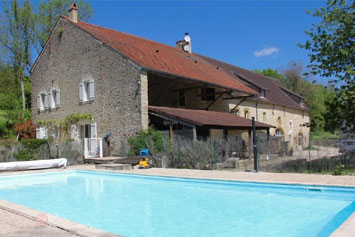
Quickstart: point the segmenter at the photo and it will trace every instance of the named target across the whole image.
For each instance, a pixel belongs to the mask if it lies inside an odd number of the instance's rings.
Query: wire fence
[[[226,136],[218,138],[202,137],[195,141],[188,136],[176,135],[171,139],[169,136],[163,136],[163,141],[158,147],[150,138],[146,138],[145,146],[150,150],[150,157],[155,167],[197,169],[213,169],[224,170],[247,171],[255,171],[253,146],[248,138],[241,136]],[[258,170],[265,172],[293,172],[326,173],[334,171],[337,166],[344,165],[346,169],[355,169],[355,160],[354,153],[343,154],[339,152],[336,139],[312,140],[305,145],[295,144],[285,141],[278,137],[271,137],[267,138],[266,134],[258,133],[256,137],[257,157]],[[123,150],[130,151],[129,145],[125,144]]]
[[[107,144],[104,144],[104,154],[114,156],[126,157],[138,155],[140,148],[147,147],[149,150],[149,157],[154,167],[194,169],[216,170],[255,171],[255,167],[253,147],[249,138],[244,136],[200,137],[194,141],[189,134],[177,133],[172,138],[167,135],[162,135],[157,138],[147,137],[135,137],[140,143],[136,144],[136,150],[131,143],[123,139],[115,146],[117,154],[107,153]],[[338,142],[336,139],[327,139],[310,141],[305,145],[293,144],[278,137],[268,137],[263,133],[257,133],[256,137],[257,157],[257,165],[259,171],[268,172],[285,172],[318,173],[327,173],[332,172],[340,166],[344,169],[355,169],[355,152],[339,153]],[[48,159],[59,158],[63,157],[68,159],[68,164],[79,164],[84,163],[84,148],[80,142],[67,141],[52,143],[47,142],[42,144],[36,149],[28,149],[21,143],[17,143],[10,145],[0,144],[0,162]]]

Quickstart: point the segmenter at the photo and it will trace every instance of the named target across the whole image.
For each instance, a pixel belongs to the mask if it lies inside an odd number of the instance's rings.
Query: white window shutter
[[[89,98],[90,100],[94,100],[94,80],[90,80],[89,85]]]
[[[53,107],[52,100],[52,94],[50,91],[48,94],[48,107],[49,109],[53,109],[56,107]]]
[[[82,102],[83,102],[83,91],[84,87],[83,83],[79,83],[79,101]]]
[[[37,108],[39,112],[41,109],[41,97],[39,94],[37,97]]]
[[[96,138],[97,136],[97,132],[96,134],[97,129],[96,131],[97,128],[96,123],[97,122],[91,124],[91,136],[92,138]]]
[[[71,139],[76,140],[78,139],[78,131],[77,126],[76,124],[72,124],[71,127]]]
[[[60,89],[56,89],[56,93],[55,104],[56,107],[60,107]]]
[[[48,137],[48,131],[46,127],[43,127],[43,139],[47,139]]]
[[[48,109],[48,95],[47,92],[44,96],[44,109]]]
[[[36,138],[39,139],[40,139],[40,137],[41,133],[40,135],[41,129],[40,128],[36,128]]]

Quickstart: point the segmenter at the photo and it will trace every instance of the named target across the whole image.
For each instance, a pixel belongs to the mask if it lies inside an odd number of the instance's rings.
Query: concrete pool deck
[[[95,169],[95,165],[79,165],[77,166],[71,166],[66,169],[53,169],[28,171],[6,172],[0,173],[0,177],[15,175],[22,175],[36,173],[50,172],[72,170],[87,170],[124,173],[133,174],[167,176],[207,179],[259,182],[294,184],[321,185],[340,186],[355,187],[355,176],[340,176],[324,175],[302,174],[278,173],[257,173],[247,172],[225,171],[194,170],[182,169],[163,169],[159,168],[110,171],[103,169]],[[51,215],[5,201],[0,200],[0,227],[6,229],[0,232],[0,236],[92,236],[118,236],[112,234],[76,223]],[[331,235],[334,236],[353,236],[355,232],[355,212]],[[20,223],[26,223],[26,233],[18,230],[24,229]],[[11,226],[6,220],[10,214],[13,225]],[[38,227],[39,223],[43,226]],[[10,230],[5,233],[5,230]],[[45,221],[42,220],[44,217]]]

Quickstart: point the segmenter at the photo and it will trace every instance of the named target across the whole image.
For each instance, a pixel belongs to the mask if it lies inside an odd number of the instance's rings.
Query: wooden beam
[[[222,99],[224,100],[239,99],[241,99],[246,98],[244,99],[255,97],[255,95],[249,95],[247,96],[237,96],[225,98]]]

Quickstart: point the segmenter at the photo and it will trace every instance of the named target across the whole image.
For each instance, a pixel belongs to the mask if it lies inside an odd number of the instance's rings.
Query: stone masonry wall
[[[39,120],[63,120],[69,115],[75,113],[89,113],[93,115],[94,120],[97,124],[97,137],[103,137],[108,131],[112,131],[112,142],[117,153],[118,152],[121,141],[134,134],[141,129],[147,127],[148,123],[148,104],[145,103],[147,96],[147,83],[139,68],[135,65],[82,30],[66,20],[61,19],[54,30],[49,43],[45,49],[31,75],[32,81],[32,117],[35,123]],[[37,95],[43,91],[48,91],[59,87],[61,96],[60,108],[39,112],[37,109]],[[93,79],[95,84],[95,93],[94,101],[90,103],[79,103],[79,83],[88,79]]]

